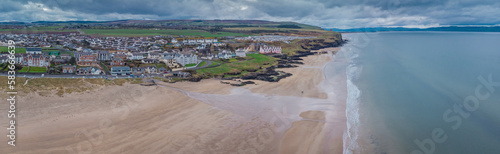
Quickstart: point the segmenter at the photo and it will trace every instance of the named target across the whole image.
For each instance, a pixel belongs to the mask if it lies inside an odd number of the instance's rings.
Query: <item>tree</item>
[[[75,57],[71,57],[71,59],[69,61],[70,64],[75,65],[76,63],[76,61]]]

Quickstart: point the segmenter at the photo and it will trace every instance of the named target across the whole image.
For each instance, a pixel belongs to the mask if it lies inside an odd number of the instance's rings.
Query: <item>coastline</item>
[[[56,96],[41,96],[35,93],[30,93],[20,99],[21,105],[19,131],[19,140],[21,152],[66,152],[70,149],[77,151],[79,146],[82,151],[102,151],[107,153],[136,152],[198,153],[202,151],[206,152],[231,153],[316,153],[327,152],[342,153],[342,135],[345,130],[345,101],[323,106],[332,101],[338,101],[341,97],[332,98],[332,92],[321,86],[326,84],[323,72],[326,64],[332,60],[332,53],[337,51],[339,47],[322,49],[333,51],[328,54],[311,55],[303,58],[304,65],[293,68],[280,68],[280,70],[294,74],[277,82],[255,81],[256,85],[237,87],[226,85],[215,79],[203,80],[199,83],[183,82],[171,84],[161,83],[157,86],[148,87],[130,84],[108,87],[82,93],[66,94],[62,97]],[[7,126],[4,119],[1,124]]]

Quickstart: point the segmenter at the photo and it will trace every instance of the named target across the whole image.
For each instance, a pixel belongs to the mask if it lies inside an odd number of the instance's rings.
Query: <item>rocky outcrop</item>
[[[248,73],[242,76],[241,79],[249,80],[250,79],[260,80],[264,81],[273,82],[277,82],[282,79],[287,77],[292,76],[292,74],[281,71],[277,71],[276,72],[275,67],[269,67],[260,72],[258,72]]]

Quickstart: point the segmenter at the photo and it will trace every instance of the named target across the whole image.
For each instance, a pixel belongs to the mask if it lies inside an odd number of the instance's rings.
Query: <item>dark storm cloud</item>
[[[254,19],[280,21],[294,21],[326,27],[338,27],[342,28],[357,27],[392,26],[428,26],[458,24],[500,24],[500,2],[496,0],[377,0],[314,0],[310,1],[304,0],[183,0],[54,0],[23,0],[19,1],[9,0],[2,0],[0,7],[0,21],[7,21],[74,20],[111,20],[134,19],[228,19]]]

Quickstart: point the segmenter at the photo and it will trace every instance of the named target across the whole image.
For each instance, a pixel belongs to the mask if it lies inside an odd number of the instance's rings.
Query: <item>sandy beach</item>
[[[343,85],[326,79],[322,72],[326,64],[332,60],[332,54],[339,48],[327,48],[328,53],[303,57],[305,64],[295,68],[279,69],[294,75],[275,83],[256,81],[256,85],[249,85],[238,87],[222,84],[216,79],[203,80],[199,83],[185,82],[171,84],[162,82],[156,86],[141,86],[136,84],[102,87],[88,92],[67,94],[62,97],[56,96],[41,96],[36,93],[25,94],[19,98],[17,124],[18,137],[16,147],[10,147],[6,144],[0,144],[0,153],[242,153],[246,154],[251,153],[342,153],[342,135],[346,128],[345,107],[345,94],[332,91],[329,87]],[[8,125],[6,116],[1,116],[0,126],[6,128]],[[2,106],[0,112],[7,113],[6,108]],[[6,129],[1,129],[3,134],[7,134]]]

